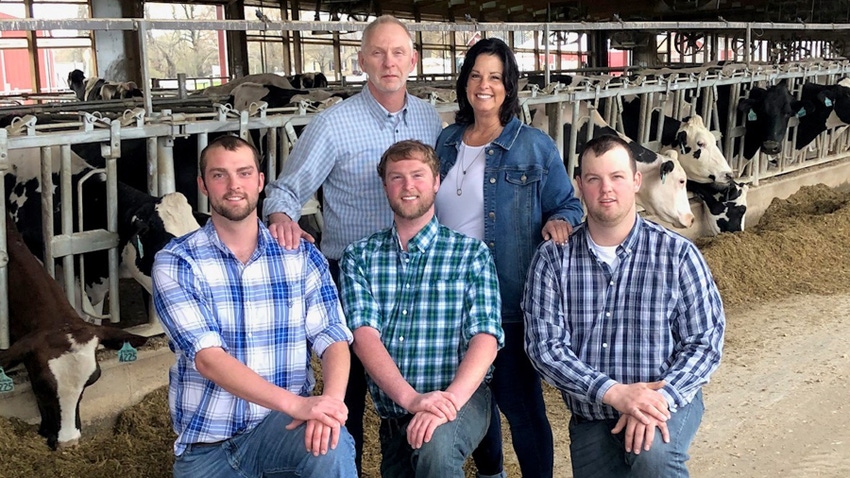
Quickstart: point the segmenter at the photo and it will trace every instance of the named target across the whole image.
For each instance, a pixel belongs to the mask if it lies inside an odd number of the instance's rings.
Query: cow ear
[[[754,101],[749,99],[745,99],[738,102],[737,109],[742,112],[752,109],[752,105],[756,102]]]
[[[677,133],[677,134],[672,146],[680,146],[684,147],[687,143],[687,135],[686,131],[682,130]]]
[[[819,92],[817,96],[818,101],[827,107],[832,107],[835,99],[835,96],[832,91],[826,90],[822,90],[824,91]]]
[[[661,165],[660,170],[661,180],[663,184],[667,175],[673,171],[674,167],[674,161],[666,161]]]

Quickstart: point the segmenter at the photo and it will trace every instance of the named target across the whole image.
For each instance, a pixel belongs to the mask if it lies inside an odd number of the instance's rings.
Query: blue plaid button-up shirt
[[[565,246],[558,246],[548,240],[539,247],[530,267],[523,305],[526,324],[526,350],[534,365],[544,378],[561,390],[564,400],[573,413],[588,419],[618,418],[619,414],[612,407],[602,404],[602,397],[614,383],[666,381],[666,385],[661,391],[672,411],[689,403],[719,365],[722,353],[725,319],[721,299],[707,264],[693,243],[677,234],[638,217],[636,224],[624,242],[616,248],[619,264],[613,271],[590,249],[587,225],[578,226]]]
[[[401,249],[395,226],[348,246],[341,262],[341,294],[349,325],[352,330],[365,326],[377,329],[384,345],[405,379],[418,393],[445,390],[451,383],[474,335],[484,333],[496,336],[500,348],[504,342],[500,316],[500,299],[494,262],[488,249],[481,241],[467,237],[442,226],[434,218],[408,242],[408,253]],[[407,411],[395,403],[370,379],[368,384],[379,415],[384,418],[395,418],[405,415]]]
[[[352,341],[352,335],[345,323],[335,287],[327,269],[327,262],[315,247],[302,241],[298,250],[288,251],[279,246],[261,223],[257,248],[246,264],[242,264],[220,240],[210,220],[206,226],[193,233],[171,241],[156,257],[152,275],[154,303],[177,359],[169,374],[169,398],[173,427],[178,436],[174,449],[177,455],[182,454],[188,444],[222,441],[252,429],[268,415],[268,409],[234,396],[200,374],[194,366],[195,355],[204,348],[220,347],[269,382],[301,396],[310,396],[315,382],[310,364],[311,350],[321,356],[327,347],[338,341]]]
[[[278,179],[267,186],[263,210],[264,219],[274,212],[283,212],[297,221],[303,206],[321,185],[323,189],[323,212],[325,223],[321,247],[326,257],[338,260],[349,244],[392,225],[393,214],[387,202],[381,180],[376,171],[381,156],[390,145],[402,140],[415,139],[433,147],[441,130],[442,124],[434,108],[422,100],[408,94],[405,107],[393,116],[371,95],[367,84],[360,93],[332,107],[313,118],[297,142]]]

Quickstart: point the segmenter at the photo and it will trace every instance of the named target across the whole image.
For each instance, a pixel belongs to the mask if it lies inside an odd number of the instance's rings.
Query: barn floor
[[[850,245],[850,193],[840,193],[822,186],[806,187],[787,200],[773,202],[758,226],[746,232],[700,241],[700,246],[709,263],[727,306],[728,326],[724,363],[705,392],[707,412],[691,452],[693,477],[754,476],[850,476],[850,416],[846,399],[850,394],[850,360],[845,342],[850,335],[850,269],[846,260]],[[0,455],[3,459],[2,477],[55,477],[170,476],[172,434],[169,423],[164,390],[159,390],[125,413],[113,430],[85,436],[82,445],[71,451],[50,453],[31,425],[0,418]],[[568,415],[556,391],[549,389],[546,397],[555,431],[556,476],[571,476],[569,462]],[[366,443],[372,453],[364,459],[366,476],[377,477],[377,448],[374,441]],[[514,457],[509,453],[506,459],[510,476],[520,476]]]

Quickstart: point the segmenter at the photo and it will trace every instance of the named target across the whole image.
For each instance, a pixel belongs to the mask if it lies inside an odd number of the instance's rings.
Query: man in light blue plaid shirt
[[[301,208],[321,186],[323,193],[324,229],[322,233],[321,250],[327,258],[334,278],[338,280],[338,263],[345,247],[357,240],[390,226],[393,216],[374,170],[383,152],[399,140],[414,139],[433,146],[442,128],[442,122],[431,105],[409,94],[406,89],[407,78],[418,62],[410,33],[405,24],[391,16],[385,14],[374,21],[364,30],[358,60],[360,68],[369,78],[361,92],[314,117],[299,138],[278,179],[268,185],[263,210],[273,236],[286,248],[295,248],[303,237],[312,242],[313,238],[302,231],[298,225]],[[362,452],[362,418],[365,407],[366,388],[363,368],[356,356],[352,358],[351,375],[345,401],[352,413],[348,425],[356,441],[359,471]]]
[[[208,145],[201,153],[199,187],[209,198],[212,214],[207,226],[173,241],[157,254],[152,274],[155,306],[177,359],[170,372],[169,401],[173,426],[176,433],[174,477],[267,476],[271,473],[287,472],[301,476],[356,477],[354,442],[344,427],[348,411],[343,401],[349,368],[349,344],[353,337],[344,322],[340,304],[323,256],[311,245],[303,241],[296,250],[286,250],[275,241],[257,216],[256,205],[264,182],[255,148],[239,138],[225,135]],[[324,388],[321,396],[312,396],[314,381],[311,365],[311,351],[322,359]]]
[[[418,477],[463,478],[463,462],[483,438],[490,419],[490,392],[484,381],[504,340],[500,320],[500,298],[494,262],[488,248],[482,242],[440,226],[434,215],[434,200],[439,184],[439,162],[432,147],[413,141],[401,141],[387,150],[377,168],[394,214],[394,226],[348,246],[341,262],[341,287],[344,308],[355,337],[354,350],[366,368],[371,395],[381,418],[380,435],[382,458],[381,473],[384,478]]]
[[[693,242],[642,218],[636,214],[635,195],[642,182],[628,144],[616,136],[604,136],[589,141],[579,162],[578,186],[587,209],[587,221],[576,229],[565,246],[549,242],[540,245],[529,270],[523,306],[526,323],[526,349],[532,362],[545,379],[560,389],[572,416],[569,427],[572,468],[575,478],[597,477],[602,478],[633,477],[658,478],[687,476],[688,449],[703,416],[701,388],[720,364],[725,326],[722,302],[708,267]]]

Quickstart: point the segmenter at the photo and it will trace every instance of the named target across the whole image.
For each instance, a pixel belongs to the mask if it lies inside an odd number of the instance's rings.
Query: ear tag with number
[[[14,391],[14,383],[12,379],[6,375],[2,367],[0,367],[0,393],[6,393]]]
[[[136,361],[137,357],[137,350],[131,345],[126,341],[118,352],[118,356],[119,362],[131,362]]]
[[[757,116],[755,112],[751,109],[750,111],[749,109],[748,115],[747,117],[748,121],[755,121],[757,120]]]

